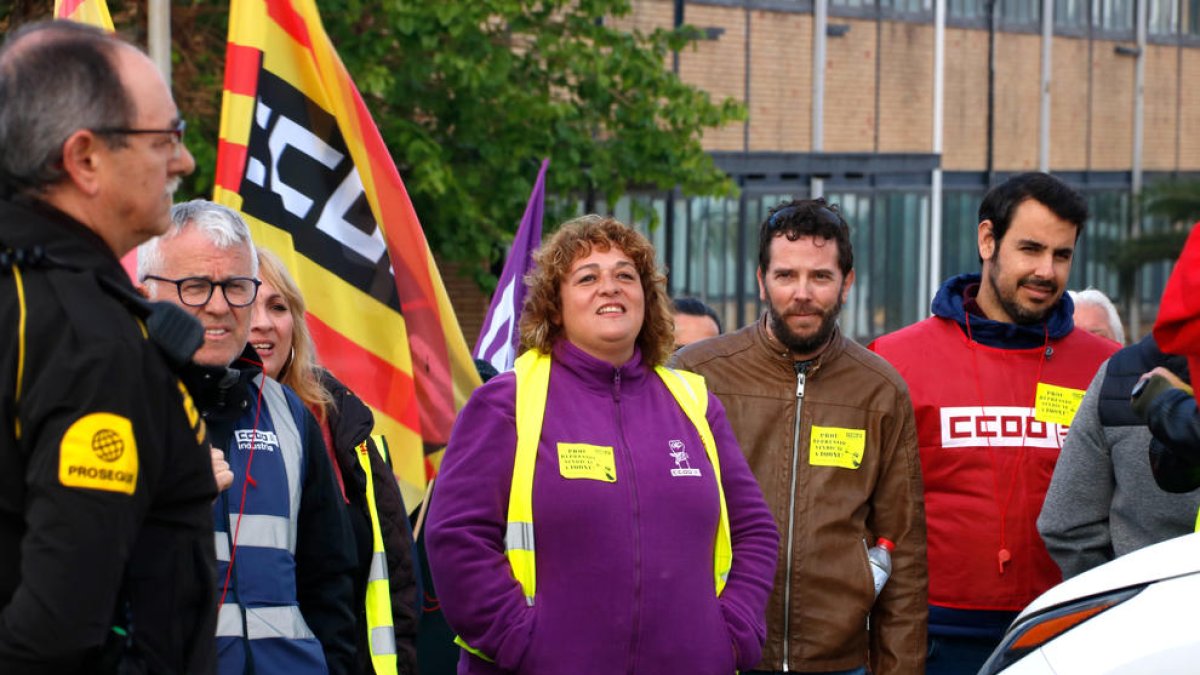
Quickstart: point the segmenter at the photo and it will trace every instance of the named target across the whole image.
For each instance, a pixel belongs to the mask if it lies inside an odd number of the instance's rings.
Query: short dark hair
[[[722,324],[716,311],[711,307],[697,298],[684,296],[672,299],[672,309],[675,314],[682,314],[701,317],[706,316],[714,321],[719,333],[723,332]]]
[[[803,236],[813,236],[835,241],[838,248],[838,264],[843,275],[848,275],[853,268],[853,252],[848,225],[841,215],[837,205],[827,203],[823,197],[810,200],[795,200],[781,204],[770,210],[768,218],[761,224],[759,235],[759,269],[765,273],[770,263],[770,246],[775,236],[786,236],[789,241],[795,241]]]
[[[1010,225],[1013,216],[1020,204],[1031,199],[1045,206],[1058,217],[1076,226],[1076,241],[1082,233],[1088,216],[1088,206],[1083,196],[1060,179],[1042,172],[1029,172],[1014,176],[989,190],[980,205],[978,213],[978,222],[991,221],[994,240],[999,244]]]
[[[63,179],[62,146],[69,136],[81,129],[131,126],[135,120],[136,108],[121,79],[117,66],[117,50],[128,44],[98,28],[70,21],[43,21],[25,25],[9,35],[0,51],[0,154],[0,193],[36,192]],[[116,137],[103,141],[115,147],[123,147],[124,139]]]

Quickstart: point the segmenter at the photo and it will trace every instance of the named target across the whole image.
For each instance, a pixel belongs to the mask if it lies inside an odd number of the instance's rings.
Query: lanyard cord
[[[250,471],[253,459],[262,408],[263,386],[258,386],[256,408],[250,443],[249,454],[247,461],[244,480],[240,498],[237,523],[234,529],[233,538],[230,550],[230,557],[218,606],[218,611],[223,605],[230,586],[230,581],[236,555],[238,536],[244,513],[248,487],[255,482],[252,477]],[[254,364],[261,367],[263,364]],[[264,385],[266,376],[264,373]]]
[[[997,558],[999,574],[1004,575],[1005,566],[1011,559],[1011,553],[1007,546],[1007,515],[1018,477],[1026,455],[1026,440],[1029,423],[1027,418],[1022,420],[1021,441],[1004,497],[1000,499],[1000,470],[992,443],[992,436],[987,436],[988,453],[992,471],[993,495],[999,515],[1000,523],[999,547],[997,553]],[[971,353],[975,388],[980,407],[980,415],[984,414],[984,402],[977,358],[977,348],[971,332],[970,321],[970,312],[965,312],[968,342]],[[1048,326],[1043,323],[1044,341],[1040,356],[1035,380],[1033,404],[1030,409],[1036,409],[1037,395],[1037,384],[1041,382],[1043,368],[1049,343]]]

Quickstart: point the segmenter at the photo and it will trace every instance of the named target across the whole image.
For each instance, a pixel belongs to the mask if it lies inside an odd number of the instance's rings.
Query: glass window
[[[1187,0],[1188,12],[1188,32],[1192,35],[1200,35],[1200,0]]]
[[[999,10],[1001,19],[1008,24],[1040,24],[1040,0],[996,0],[1000,3]]]
[[[986,0],[948,0],[947,7],[947,14],[948,18],[967,20],[987,19],[987,5]]]
[[[1147,31],[1153,35],[1172,35],[1176,33],[1179,25],[1178,16],[1178,5],[1176,0],[1148,0]]]
[[[1122,32],[1132,31],[1134,27],[1134,14],[1135,0],[1094,0],[1099,9],[1096,13],[1098,20],[1098,26],[1105,31]]]
[[[1086,0],[1055,0],[1054,4],[1055,24],[1056,28],[1086,28],[1088,24]]]

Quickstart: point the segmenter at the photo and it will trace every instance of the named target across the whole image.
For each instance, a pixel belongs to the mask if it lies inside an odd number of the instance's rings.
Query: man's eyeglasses
[[[111,127],[92,129],[91,132],[99,135],[133,135],[156,134],[170,134],[176,144],[182,143],[183,136],[186,129],[186,121],[180,118],[173,127],[164,129],[143,129],[133,128]]]
[[[253,304],[262,281],[247,277],[232,277],[219,282],[203,277],[190,277],[179,279],[170,279],[153,275],[145,275],[142,281],[153,280],[175,284],[180,300],[186,306],[201,307],[207,304],[211,298],[214,288],[219,286],[228,305],[235,307],[245,307]]]

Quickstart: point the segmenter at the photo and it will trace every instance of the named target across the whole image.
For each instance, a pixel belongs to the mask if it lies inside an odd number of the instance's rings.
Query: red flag
[[[300,285],[309,307],[309,321],[322,363],[374,409],[378,431],[386,433],[407,503],[412,507],[426,482],[426,455],[442,449],[448,438],[453,419],[480,380],[405,187],[365,104],[325,32],[313,0],[232,0],[214,200],[242,211],[251,226],[256,242],[278,253]]]

